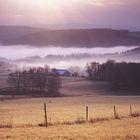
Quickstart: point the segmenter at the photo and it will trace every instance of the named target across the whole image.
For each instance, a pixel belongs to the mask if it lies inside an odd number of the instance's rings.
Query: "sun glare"
[[[51,7],[62,7],[67,4],[69,4],[69,1],[67,0],[32,0],[28,1],[28,3],[30,6],[34,6],[38,7],[36,6],[41,7],[46,7],[44,6]]]
[[[87,1],[83,0],[21,0],[23,4],[25,4],[29,6],[29,7],[33,7],[45,9],[46,8],[53,9],[57,8],[60,9],[66,6],[69,6],[75,4],[81,4],[79,3],[84,4],[89,4],[99,6],[104,6],[104,5],[109,2],[106,2],[109,0],[85,0]]]
[[[47,3],[50,5],[54,6],[59,5],[57,6],[62,6],[68,3],[68,1],[66,0],[47,0]]]

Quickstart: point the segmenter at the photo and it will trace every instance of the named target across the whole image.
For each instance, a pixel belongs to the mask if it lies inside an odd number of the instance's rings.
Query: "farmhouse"
[[[56,74],[60,76],[69,76],[67,77],[71,76],[71,74],[68,70],[62,69],[53,69],[51,72],[51,74]]]

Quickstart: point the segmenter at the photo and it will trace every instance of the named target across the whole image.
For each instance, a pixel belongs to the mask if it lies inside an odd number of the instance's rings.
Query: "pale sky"
[[[0,24],[12,24],[21,25],[19,24],[26,25],[39,25],[52,24],[71,23],[90,24],[109,27],[113,26],[130,27],[138,27],[140,24],[140,0],[0,0]]]

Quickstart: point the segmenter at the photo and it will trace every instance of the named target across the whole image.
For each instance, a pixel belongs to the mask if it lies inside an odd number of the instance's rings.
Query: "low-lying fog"
[[[79,48],[73,47],[69,48],[57,47],[49,46],[51,47],[39,47],[41,48],[26,46],[0,46],[0,57],[3,57],[9,59],[13,61],[21,67],[36,66],[43,66],[47,64],[48,65],[51,67],[62,68],[67,68],[71,66],[86,67],[84,66],[88,63],[87,62],[95,61],[100,62],[104,62],[109,59],[115,59],[119,61],[122,61],[122,57],[121,59],[118,55],[119,54],[122,52],[136,48],[138,46],[125,47],[127,46],[121,46],[109,48],[97,47],[99,48]],[[124,59],[123,59],[123,61],[128,61]]]
[[[27,57],[34,56],[39,55],[37,56],[45,57],[47,55],[68,55],[73,53],[76,54],[82,53],[97,54],[114,53],[118,52],[118,53],[126,51],[137,47],[135,46],[128,47],[122,46],[121,46],[109,48],[98,47],[94,48],[83,48],[69,47],[71,48],[55,47],[52,46],[48,47],[41,47],[39,48],[27,46],[0,46],[0,57],[4,57],[10,59],[19,59]]]

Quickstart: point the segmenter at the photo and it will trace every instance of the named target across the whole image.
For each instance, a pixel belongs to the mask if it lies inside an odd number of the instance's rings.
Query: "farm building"
[[[53,69],[51,72],[51,74],[56,74],[60,76],[69,76],[67,77],[71,76],[71,74],[68,70],[62,69]]]

